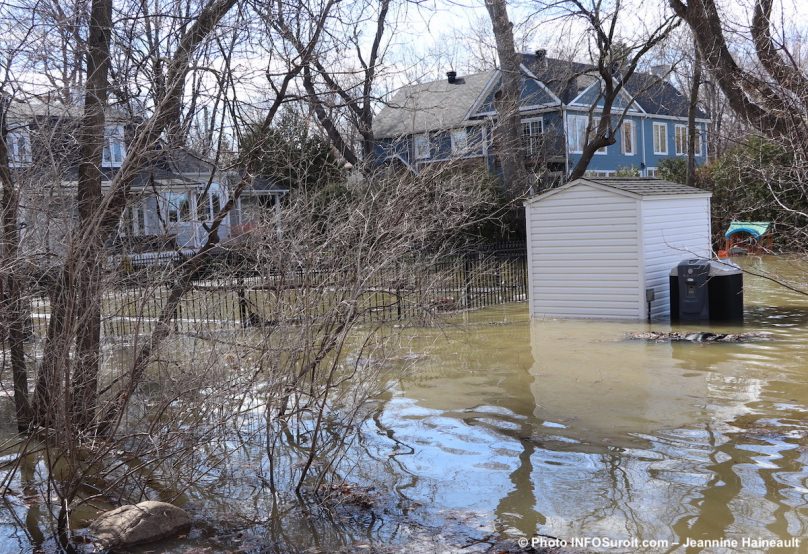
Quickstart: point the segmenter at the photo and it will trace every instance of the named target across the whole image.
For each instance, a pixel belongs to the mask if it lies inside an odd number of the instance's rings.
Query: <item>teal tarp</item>
[[[725,233],[725,237],[728,238],[736,233],[743,232],[750,234],[756,239],[758,239],[768,231],[770,224],[769,222],[754,222],[732,221],[729,228]]]

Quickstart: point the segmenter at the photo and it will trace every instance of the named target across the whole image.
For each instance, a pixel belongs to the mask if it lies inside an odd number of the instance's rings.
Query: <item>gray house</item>
[[[491,134],[496,120],[494,97],[500,87],[501,77],[498,69],[460,76],[450,71],[444,80],[404,87],[395,93],[374,120],[375,154],[377,163],[405,166],[416,173],[430,164],[460,160],[485,166],[492,172],[498,172],[497,149]],[[563,178],[579,160],[587,140],[586,131],[590,116],[598,117],[603,105],[601,94],[602,80],[593,65],[549,58],[540,50],[535,53],[522,55],[522,83],[520,109],[527,167],[535,173],[551,173]],[[666,79],[660,66],[654,73],[635,73],[626,82],[621,95],[612,107],[615,116],[625,111],[625,117],[618,130],[617,142],[598,151],[588,166],[589,176],[613,176],[618,170],[630,170],[641,176],[656,176],[659,164],[665,158],[686,157],[688,99]],[[708,119],[700,110],[697,115],[698,136],[696,158],[698,164],[705,163],[707,155],[705,141]]]
[[[229,199],[230,190],[239,175],[218,173],[212,163],[185,149],[167,148],[158,143],[156,152],[140,170],[132,183],[127,204],[116,235],[109,244],[113,251],[131,256],[135,261],[146,261],[196,252],[207,240],[207,228]],[[78,176],[78,144],[76,138],[82,114],[80,107],[36,100],[22,102],[11,102],[6,120],[10,167],[20,192],[21,244],[30,254],[47,256],[60,255],[65,245],[65,237],[77,219],[75,196]],[[223,241],[249,230],[258,220],[258,210],[269,209],[271,214],[286,191],[257,179],[253,187],[244,192],[234,208],[223,221],[218,234]],[[102,166],[102,188],[108,187],[123,163],[130,138],[138,121],[122,111],[110,110],[107,114]]]

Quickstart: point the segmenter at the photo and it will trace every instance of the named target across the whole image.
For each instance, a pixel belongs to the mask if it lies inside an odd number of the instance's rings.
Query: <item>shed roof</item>
[[[559,193],[570,188],[581,185],[587,185],[606,190],[625,196],[630,196],[636,198],[659,198],[675,196],[712,196],[711,192],[666,180],[646,177],[605,177],[601,178],[585,177],[573,181],[527,200],[525,204],[530,204]]]

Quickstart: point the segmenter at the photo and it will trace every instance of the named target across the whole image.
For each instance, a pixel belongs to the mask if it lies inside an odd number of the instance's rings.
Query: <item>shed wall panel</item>
[[[642,309],[638,293],[641,280],[639,232],[638,224],[639,200],[581,184],[528,205],[527,229],[530,270],[530,306],[532,316],[611,318],[637,319],[641,316]]]

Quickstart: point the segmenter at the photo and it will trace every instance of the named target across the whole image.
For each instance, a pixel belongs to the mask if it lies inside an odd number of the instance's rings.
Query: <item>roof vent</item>
[[[453,71],[450,71],[446,72],[447,79],[449,84],[453,84],[457,83],[457,72],[452,70]]]
[[[536,64],[539,68],[543,69],[547,69],[547,53],[546,49],[536,49],[535,52]]]

